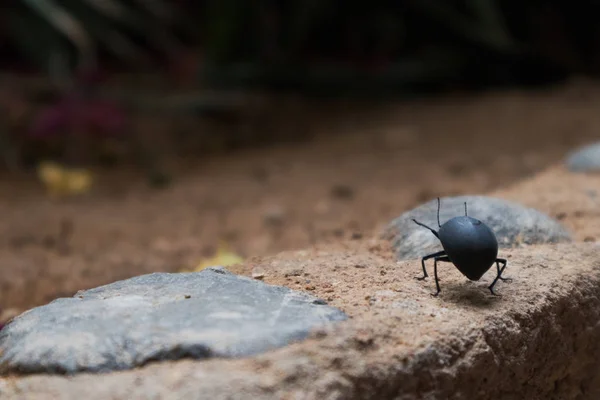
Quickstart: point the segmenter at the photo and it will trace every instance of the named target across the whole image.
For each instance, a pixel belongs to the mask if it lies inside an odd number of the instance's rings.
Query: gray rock
[[[345,320],[347,316],[339,310],[326,305],[323,300],[283,287],[275,286],[232,274],[219,267],[192,273],[156,273],[137,277],[78,293],[72,298],[62,298],[28,311],[13,320],[0,333],[0,373],[73,373],[81,371],[96,372],[130,369],[152,361],[169,360],[184,358],[241,357],[253,355],[304,339],[312,328],[331,322]]]
[[[535,209],[525,207],[519,204],[496,198],[480,196],[460,196],[441,198],[440,220],[442,224],[453,217],[464,215],[464,201],[468,206],[468,215],[483,221],[493,230],[496,235],[501,248],[515,247],[521,244],[534,244],[563,242],[572,240],[570,233],[559,223],[555,220]],[[428,230],[418,226],[412,221],[412,217],[437,230],[437,201],[435,199],[401,215],[389,224],[384,233],[384,237],[390,240],[399,260],[416,259],[431,253],[442,250],[439,240]]]
[[[593,144],[582,147],[570,153],[567,157],[567,161],[566,163],[569,170],[573,172],[596,172],[600,171],[600,143]]]

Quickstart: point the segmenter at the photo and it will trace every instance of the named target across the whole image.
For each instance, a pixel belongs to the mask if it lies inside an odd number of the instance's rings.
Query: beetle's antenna
[[[437,217],[438,227],[441,227],[440,220],[440,199],[438,196],[437,201],[438,202]]]
[[[465,214],[465,216],[468,216],[467,211],[467,202],[464,202]]]
[[[437,232],[433,229],[424,224],[419,222],[415,219],[412,219],[416,224],[425,228],[429,230],[439,239],[439,237],[438,232]]]

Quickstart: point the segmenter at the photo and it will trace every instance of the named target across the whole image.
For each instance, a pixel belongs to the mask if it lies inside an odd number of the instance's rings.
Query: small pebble
[[[369,242],[368,246],[368,250],[372,252],[378,251],[381,250],[381,244],[378,239],[373,239]]]
[[[327,214],[331,212],[331,204],[327,201],[321,201],[316,204],[315,208],[315,212],[318,214],[322,215]]]
[[[566,163],[568,168],[571,172],[596,172],[600,171],[600,143],[593,143],[579,148],[570,153],[567,157]]]
[[[351,187],[347,185],[343,185],[339,184],[341,185],[336,185],[331,189],[331,193],[334,198],[343,199],[347,200],[348,199],[352,199],[354,196],[354,189]]]
[[[251,275],[253,279],[262,280],[265,276],[265,272],[264,268],[260,267],[254,267],[252,270]]]
[[[301,276],[303,271],[299,268],[292,268],[283,273],[285,277],[296,276]]]
[[[345,234],[344,233],[343,229],[339,228],[337,228],[332,231],[332,232],[335,237],[341,237]]]
[[[264,223],[270,226],[278,226],[283,224],[285,217],[285,210],[280,206],[274,205],[269,207],[264,211],[263,216]]]

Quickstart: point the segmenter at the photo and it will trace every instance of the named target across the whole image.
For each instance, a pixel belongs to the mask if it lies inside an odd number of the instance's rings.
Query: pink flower
[[[110,136],[122,133],[125,123],[125,115],[123,111],[114,105],[108,102],[97,100],[91,100],[66,98],[42,110],[36,117],[30,130],[30,134],[35,137],[45,137],[68,134],[74,128],[78,128],[87,134],[92,134],[102,136]]]
[[[67,135],[73,133],[100,136],[110,136],[122,134],[126,123],[125,111],[113,103],[106,101],[95,99],[89,95],[85,94],[90,87],[101,82],[102,76],[93,72],[78,74],[76,79],[79,85],[83,90],[76,90],[63,96],[55,103],[41,110],[33,122],[29,132],[31,136],[41,138],[59,135]]]

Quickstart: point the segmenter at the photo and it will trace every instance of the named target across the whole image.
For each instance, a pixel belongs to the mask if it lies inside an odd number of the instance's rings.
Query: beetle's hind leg
[[[445,252],[444,255],[441,255],[434,258],[434,274],[437,292],[434,295],[432,292],[432,296],[437,297],[441,291],[437,272],[437,263],[438,261],[443,262],[451,262],[451,261],[448,256],[445,255]]]
[[[447,255],[446,254],[445,251],[441,251],[423,257],[421,261],[423,273],[423,277],[416,277],[416,279],[421,280],[423,280],[428,277],[428,276],[425,265],[425,261],[429,259]]]
[[[497,296],[498,294],[494,292],[493,288],[499,279],[500,280],[507,282],[511,282],[513,280],[510,278],[506,278],[502,277],[502,273],[503,273],[507,265],[507,260],[498,258],[495,262],[496,262],[497,270],[497,276],[489,287],[491,294]],[[503,265],[500,269],[500,264],[504,264]]]

